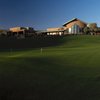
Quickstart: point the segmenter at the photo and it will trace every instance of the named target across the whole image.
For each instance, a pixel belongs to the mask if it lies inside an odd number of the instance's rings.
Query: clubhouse
[[[26,36],[32,36],[36,33],[35,32],[34,28],[30,27],[15,27],[8,29],[11,31],[9,31],[12,36],[14,36],[24,38]]]
[[[45,36],[52,35],[50,36],[54,35],[58,35],[60,36],[64,35],[77,34],[84,34],[84,28],[87,27],[89,28],[91,25],[91,24],[95,26],[97,29],[97,24],[95,23],[87,23],[77,18],[73,18],[73,19],[68,21],[61,26],[62,27],[52,28],[48,28],[45,30],[37,30],[37,31],[33,29],[35,28],[29,27],[13,27],[8,30],[9,31],[5,30],[1,30],[0,32],[0,36],[1,34],[5,35],[17,37],[22,38],[36,36]],[[91,34],[93,34],[100,35],[100,29],[99,31],[95,33],[95,32],[93,33],[92,31]]]
[[[77,18],[74,18],[71,20],[63,24],[62,27],[59,27],[59,28],[49,28],[47,29],[47,35],[66,35],[66,34],[84,34],[83,30],[86,26],[89,26],[89,24],[83,21],[81,21],[80,19]],[[96,23],[92,23],[92,24],[96,24]],[[91,23],[90,24],[91,24]]]

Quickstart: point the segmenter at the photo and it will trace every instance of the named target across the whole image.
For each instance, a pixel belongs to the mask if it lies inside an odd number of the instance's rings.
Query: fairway
[[[25,50],[20,49],[22,50],[2,51],[0,53],[0,100],[100,100],[100,36],[96,36],[74,35],[75,36],[71,36],[61,37],[61,43],[60,43],[56,45],[44,46],[42,49],[42,53],[41,51],[41,47],[33,48]]]

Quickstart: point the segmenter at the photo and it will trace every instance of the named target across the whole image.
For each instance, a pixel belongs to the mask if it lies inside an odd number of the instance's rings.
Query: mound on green
[[[42,48],[42,53],[40,48],[35,49],[23,50],[20,51],[0,52],[0,99],[3,100],[99,100],[100,98],[100,36],[67,36],[61,38],[62,43],[58,45],[54,46],[46,47]]]

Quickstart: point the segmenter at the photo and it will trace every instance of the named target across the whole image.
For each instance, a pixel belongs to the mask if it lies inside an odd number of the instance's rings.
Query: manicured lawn
[[[11,50],[11,51],[0,52],[0,99],[3,100],[100,100],[100,36],[65,36],[67,37],[62,37],[61,41],[62,43],[58,45],[47,47],[46,46],[41,49],[43,49],[42,53],[40,48],[35,49],[37,48],[27,50],[15,51]]]

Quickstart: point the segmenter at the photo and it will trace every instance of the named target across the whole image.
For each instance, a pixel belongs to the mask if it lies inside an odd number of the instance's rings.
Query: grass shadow
[[[29,38],[21,39],[11,38],[3,37],[5,38],[0,38],[0,51],[16,50],[21,50],[34,48],[38,48],[47,47],[61,45],[64,41],[63,40],[63,36],[49,36],[45,37],[41,37]]]

